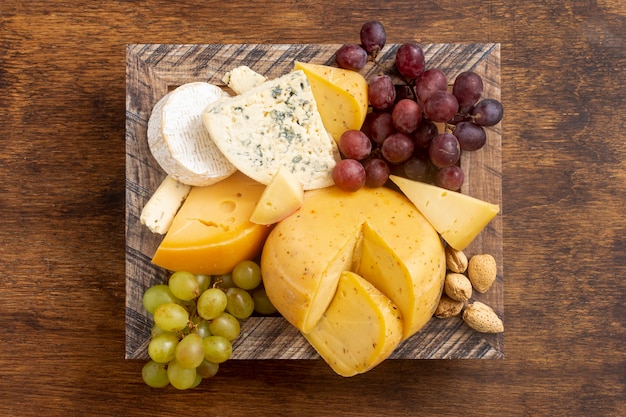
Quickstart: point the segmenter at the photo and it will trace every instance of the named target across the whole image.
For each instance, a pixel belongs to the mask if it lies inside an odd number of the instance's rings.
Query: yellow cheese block
[[[499,212],[499,206],[456,192],[451,191],[432,185],[392,175],[390,178],[415,205],[450,246],[458,250],[464,250]]]
[[[231,272],[235,265],[241,261],[253,258],[259,254],[270,230],[267,226],[250,223],[250,215],[264,190],[265,186],[247,177],[239,171],[228,178],[210,186],[193,188],[174,219],[166,235],[158,248],[152,260],[154,264],[172,271],[186,271],[197,274],[222,274]]]
[[[250,219],[254,223],[265,225],[270,225],[278,222],[296,211],[302,204],[304,197],[304,191],[302,182],[291,172],[286,167],[281,166],[264,191],[255,207]]]
[[[402,338],[402,317],[397,307],[383,294],[371,284],[353,272],[343,272],[340,277],[335,296],[325,313],[312,331],[304,336],[322,357],[339,375],[347,377],[368,371],[384,360],[395,350]]]
[[[343,192],[334,186],[306,192],[304,202],[298,211],[277,224],[266,240],[261,259],[262,274],[267,294],[275,307],[288,321],[304,333],[312,331],[330,304],[337,288],[339,277],[343,271],[353,271],[372,283],[398,306],[404,319],[403,338],[407,338],[421,328],[431,317],[441,294],[445,272],[445,257],[442,241],[437,233],[411,202],[398,192],[385,188],[363,188],[353,193]]]
[[[368,87],[367,82],[363,76],[357,72],[339,68],[316,64],[304,63],[296,61],[294,70],[303,70],[309,80],[323,122],[325,127],[337,142],[345,131],[353,129],[358,131],[364,122],[368,109]]]

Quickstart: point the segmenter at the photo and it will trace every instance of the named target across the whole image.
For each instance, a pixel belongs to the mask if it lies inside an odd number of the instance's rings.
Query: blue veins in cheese
[[[286,168],[301,181],[305,190],[321,188],[333,185],[332,170],[341,158],[336,143],[324,127],[308,80],[303,71],[299,70],[265,82],[236,96],[221,99],[208,105],[202,115],[202,119],[211,139],[234,166],[250,178],[267,185],[281,166]]]

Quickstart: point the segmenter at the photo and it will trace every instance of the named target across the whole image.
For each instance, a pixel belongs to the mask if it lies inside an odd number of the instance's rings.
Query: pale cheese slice
[[[152,154],[164,171],[174,179],[184,184],[195,186],[205,186],[213,184],[233,174],[237,170],[221,152],[218,147],[214,144],[202,123],[201,116],[204,109],[210,104],[229,95],[217,86],[204,82],[192,82],[180,86],[170,92],[160,99],[154,107],[149,120],[147,133],[149,146]]]
[[[247,66],[239,66],[226,73],[222,79],[222,81],[228,85],[236,94],[241,94],[261,84],[267,80],[264,76],[254,71]]]
[[[268,225],[276,223],[282,220],[296,211],[302,205],[304,198],[304,192],[302,183],[286,168],[281,166],[269,185],[264,190],[250,218],[250,221],[257,224]]]
[[[402,315],[394,303],[369,282],[353,272],[343,271],[340,277],[335,295],[327,310],[312,331],[303,335],[337,374],[346,377],[369,371],[389,356],[402,340],[403,328]]]
[[[183,184],[168,175],[160,185],[142,210],[140,217],[141,224],[146,225],[153,233],[164,234],[168,231],[171,224],[177,212],[191,190],[191,186]]]
[[[332,169],[341,158],[336,143],[330,137],[324,126],[308,80],[303,71],[295,71],[278,78],[270,80],[240,95],[220,100],[208,106],[202,117],[211,138],[230,162],[246,175],[265,185],[269,184],[280,166],[286,167],[301,181],[305,190],[327,187],[334,184],[332,177]]]

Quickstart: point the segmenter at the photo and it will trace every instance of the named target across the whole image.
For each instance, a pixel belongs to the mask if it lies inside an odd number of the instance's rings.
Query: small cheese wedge
[[[324,65],[313,64],[296,61],[294,68],[298,70],[303,70],[308,78],[326,129],[330,132],[337,143],[344,132],[348,130],[359,130],[363,125],[368,109],[368,84],[364,77],[358,72]]]
[[[168,231],[171,224],[177,212],[191,190],[191,186],[183,184],[168,175],[162,182],[142,210],[140,217],[141,224],[146,225],[153,233],[164,234]]]
[[[455,249],[464,250],[499,212],[499,206],[472,197],[458,192],[451,191],[432,185],[392,175],[390,178],[416,207],[439,233],[448,244]]]
[[[332,368],[337,374],[346,377],[369,371],[384,360],[395,350],[402,338],[402,316],[394,303],[371,284],[353,272],[346,271],[341,274],[335,295],[327,310],[313,330],[304,336],[320,355]]]
[[[340,158],[337,144],[329,137],[316,106],[314,96],[307,78],[302,71],[295,71],[278,78],[270,80],[239,95],[218,101],[208,106],[202,116],[206,128],[211,138],[232,164],[249,177],[265,185],[269,184],[280,166],[286,166],[302,183],[305,190],[327,187],[334,184],[332,177],[332,170]]]
[[[226,73],[222,79],[222,81],[228,85],[236,94],[241,94],[261,84],[267,80],[264,76],[255,72],[247,66],[239,66]]]
[[[192,82],[180,86],[170,92],[160,99],[154,107],[149,119],[147,134],[150,151],[160,166],[171,177],[184,184],[195,186],[206,186],[217,182],[233,174],[237,170],[220,151],[218,147],[212,141],[202,123],[201,114],[207,105],[229,95],[220,88],[212,84],[204,82]]]
[[[295,175],[285,167],[281,166],[269,185],[265,189],[250,218],[253,223],[267,225],[277,223],[293,213],[301,206],[304,198],[304,190],[302,184]]]
[[[266,226],[255,224],[249,221],[250,216],[265,187],[261,184],[247,177],[239,171],[229,177],[213,185],[205,187],[193,187],[173,221],[166,235],[154,254],[152,262],[160,267],[173,271],[186,271],[197,274],[222,274],[230,272],[241,261],[254,258],[260,253],[270,228]]]

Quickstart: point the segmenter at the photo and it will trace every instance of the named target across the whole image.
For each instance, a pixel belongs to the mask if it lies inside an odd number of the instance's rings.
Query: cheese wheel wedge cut
[[[164,171],[174,179],[184,184],[195,186],[205,186],[213,184],[233,174],[237,170],[220,151],[211,139],[202,122],[201,115],[205,108],[210,104],[229,95],[217,86],[204,82],[192,82],[180,86],[168,93],[157,102],[149,118],[147,135],[149,147],[153,156]]]
[[[313,330],[335,296],[339,278],[343,271],[351,271],[359,275],[376,287],[399,307],[403,317],[403,339],[407,338],[421,329],[432,316],[442,293],[446,267],[444,249],[440,236],[407,198],[400,193],[387,188],[363,188],[353,193],[345,192],[335,186],[306,192],[304,202],[298,211],[275,225],[264,245],[261,260],[262,275],[268,297],[284,318],[305,334]]]
[[[402,338],[403,317],[394,303],[370,283],[353,272],[346,271],[341,273],[334,297],[328,308],[313,330],[304,336],[320,355],[333,369],[337,374],[346,377],[369,371],[384,360],[395,350]]]
[[[458,192],[451,191],[432,185],[392,175],[390,178],[427,219],[449,245],[457,250],[463,250],[479,235],[486,226],[499,213],[499,206]]]
[[[212,140],[233,165],[246,175],[265,185],[269,184],[280,166],[284,166],[301,181],[305,190],[327,187],[334,184],[332,177],[332,170],[340,158],[337,145],[326,130],[320,115],[308,80],[303,71],[295,71],[278,78],[270,80],[239,95],[221,100],[209,105],[202,116],[205,125]]]

